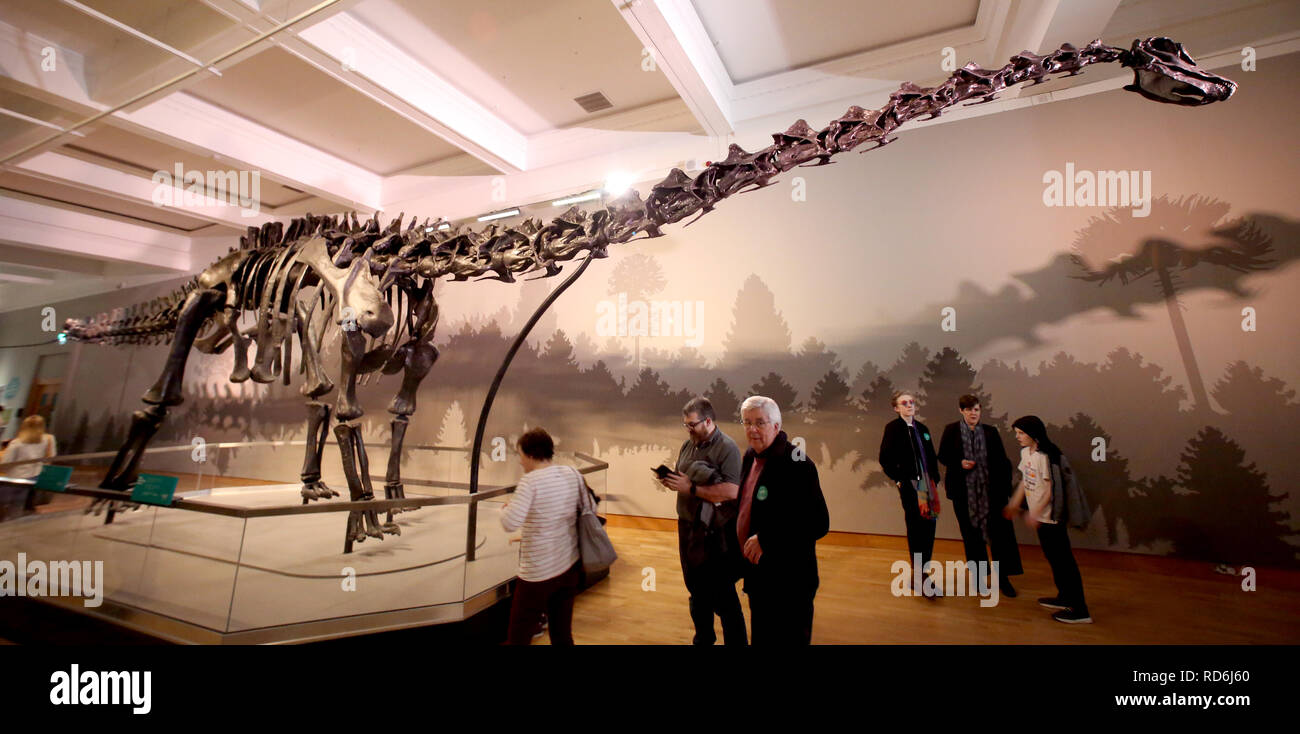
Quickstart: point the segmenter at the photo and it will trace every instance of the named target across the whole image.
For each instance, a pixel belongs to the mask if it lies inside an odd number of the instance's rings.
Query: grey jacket
[[[1052,507],[1051,516],[1054,522],[1059,523],[1065,522],[1069,527],[1082,528],[1088,524],[1091,516],[1091,509],[1084,493],[1078,484],[1076,476],[1064,454],[1061,454],[1059,464],[1052,462],[1050,467],[1052,478]]]

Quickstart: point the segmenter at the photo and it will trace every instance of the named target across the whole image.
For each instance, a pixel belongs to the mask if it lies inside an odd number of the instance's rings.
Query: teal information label
[[[175,491],[178,485],[178,478],[166,476],[147,474],[141,474],[131,493],[131,501],[159,505],[168,505],[172,503]]]
[[[35,488],[39,490],[54,492],[63,492],[67,485],[73,472],[73,468],[69,466],[44,465],[41,470],[36,480]]]

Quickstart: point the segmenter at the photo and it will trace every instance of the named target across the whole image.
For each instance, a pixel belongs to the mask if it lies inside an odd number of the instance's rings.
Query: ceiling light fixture
[[[519,214],[520,210],[516,207],[511,209],[505,210],[487,214],[477,218],[477,222],[484,222],[511,217]]]
[[[604,189],[605,193],[612,197],[618,197],[628,190],[637,179],[636,174],[621,172],[613,172],[608,175],[606,179]]]
[[[596,190],[585,193],[571,196],[559,199],[551,202],[551,206],[561,206],[595,200],[600,198],[602,194],[600,190]]]

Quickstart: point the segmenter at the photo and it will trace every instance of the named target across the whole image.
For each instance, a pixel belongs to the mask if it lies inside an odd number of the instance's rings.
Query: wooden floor
[[[906,556],[904,538],[833,533],[818,544],[821,585],[815,600],[814,644],[926,643],[957,644],[1145,644],[1300,643],[1300,573],[1257,568],[1257,591],[1242,591],[1240,578],[1214,573],[1212,564],[1098,551],[1076,551],[1094,625],[1067,625],[1054,621],[1035,599],[1056,594],[1047,564],[1038,546],[1021,546],[1025,574],[1014,578],[1019,597],[1000,599],[997,607],[979,607],[979,598],[950,596],[937,600],[892,596],[890,564]],[[669,520],[611,516],[608,531],[621,557],[607,579],[580,595],[575,605],[574,636],[577,644],[690,644],[693,633],[678,556],[676,535]],[[935,561],[963,561],[961,542],[937,540]],[[643,590],[644,569],[653,569],[654,591]]]

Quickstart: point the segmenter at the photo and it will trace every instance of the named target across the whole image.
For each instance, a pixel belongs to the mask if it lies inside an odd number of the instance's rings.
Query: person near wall
[[[938,453],[938,460],[945,468],[944,486],[960,528],[967,561],[979,564],[976,568],[983,569],[990,558],[985,545],[991,546],[993,561],[997,564],[1000,595],[1014,598],[1017,594],[1009,578],[1023,573],[1019,551],[1012,523],[1000,512],[1007,503],[1011,490],[1012,467],[997,429],[980,422],[982,409],[978,396],[967,394],[960,397],[958,403],[961,420],[948,424],[943,432]]]
[[[57,445],[55,437],[45,431],[45,419],[39,415],[31,415],[24,419],[16,436],[9,444],[0,456],[0,464],[13,462],[54,458],[57,453]],[[9,468],[4,471],[7,476],[19,478],[35,478],[41,471],[43,463],[31,463]],[[25,509],[32,510],[36,504],[47,504],[50,498],[49,493],[32,489],[28,495]]]
[[[1028,415],[1017,419],[1013,424],[1018,442],[1022,447],[1019,468],[1022,479],[1003,512],[1008,519],[1022,513],[1022,503],[1026,523],[1037,532],[1043,552],[1049,563],[1057,590],[1057,596],[1041,598],[1037,601],[1043,607],[1054,610],[1053,619],[1068,624],[1092,623],[1092,619],[1085,599],[1081,575],[1070,545],[1068,527],[1082,527],[1088,523],[1090,510],[1068,461],[1059,448],[1048,438],[1044,422],[1036,416]]]
[[[744,557],[744,590],[749,600],[752,645],[810,645],[812,632],[815,596],[819,585],[816,542],[829,531],[829,515],[814,462],[789,441],[781,426],[780,407],[768,397],[750,396],[742,403],[741,414],[749,447],[743,459],[737,535]]]
[[[688,436],[680,448],[675,472],[660,479],[663,485],[677,492],[679,552],[684,581],[690,596],[688,603],[695,630],[693,645],[711,645],[715,643],[714,616],[720,617],[725,645],[747,645],[745,622],[736,588],[743,560],[736,537],[737,500],[742,463],[740,452],[735,442],[716,425],[716,414],[709,400],[696,396],[683,407],[682,420]]]
[[[911,393],[899,392],[893,395],[892,406],[899,416],[885,425],[880,448],[879,462],[885,474],[896,483],[905,518],[910,564],[919,564],[921,573],[926,573],[931,561],[940,506],[938,487],[941,482],[930,430],[916,418],[917,400]],[[936,574],[924,588],[913,592],[932,598],[942,596],[939,580],[943,574]]]
[[[507,640],[507,645],[529,645],[539,626],[542,613],[547,615],[551,645],[573,646],[572,619],[574,600],[582,576],[577,531],[579,501],[585,501],[585,485],[577,469],[553,463],[554,442],[543,428],[533,428],[521,435],[516,444],[525,474],[519,481],[513,496],[501,513],[501,524],[508,533],[522,528],[518,578],[512,602]]]

